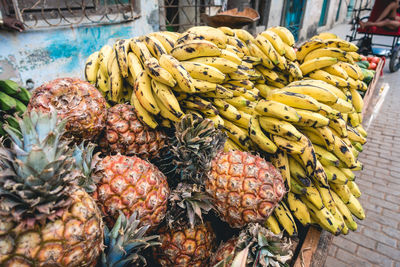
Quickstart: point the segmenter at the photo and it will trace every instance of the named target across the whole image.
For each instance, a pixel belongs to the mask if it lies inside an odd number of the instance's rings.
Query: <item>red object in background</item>
[[[382,58],[376,56],[372,58],[371,61],[373,63],[378,64],[381,59]]]
[[[367,57],[363,55],[361,55],[361,61],[367,61]]]
[[[368,68],[368,69],[373,70],[375,70],[377,66],[377,64],[373,62],[371,62]]]

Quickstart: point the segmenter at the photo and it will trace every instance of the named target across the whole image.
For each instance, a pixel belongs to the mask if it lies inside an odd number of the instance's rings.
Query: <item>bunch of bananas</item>
[[[19,129],[19,125],[14,115],[21,115],[25,110],[30,98],[30,94],[28,90],[20,86],[15,82],[11,80],[0,80],[0,137],[7,135],[3,129],[3,124],[7,122],[10,126]]]
[[[360,195],[353,171],[362,169],[362,164],[356,159],[365,141],[366,133],[361,125],[361,114],[363,101],[357,90],[367,90],[357,67],[353,67],[354,59],[358,57],[357,47],[328,33],[321,34],[302,45],[296,53],[294,47],[295,43],[293,35],[285,27],[271,27],[255,37],[243,29],[217,28],[200,26],[191,28],[184,33],[158,32],[139,37],[117,41],[113,47],[107,45],[87,59],[85,70],[86,79],[97,86],[111,104],[130,102],[143,122],[153,128],[160,126],[172,127],[171,122],[178,122],[184,114],[191,113],[199,117],[211,119],[215,125],[227,134],[226,150],[242,150],[263,153],[281,171],[290,192],[266,223],[269,228],[276,233],[281,231],[280,225],[291,235],[297,233],[296,219],[304,225],[314,223],[335,234],[358,228],[351,214],[361,219],[365,217],[363,209],[357,199]]]

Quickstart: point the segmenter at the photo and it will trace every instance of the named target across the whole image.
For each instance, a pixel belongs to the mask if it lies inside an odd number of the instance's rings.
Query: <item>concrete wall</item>
[[[59,77],[84,77],[83,70],[86,58],[93,52],[100,49],[105,44],[113,44],[115,39],[122,38],[128,38],[145,34],[159,30],[158,0],[141,0],[141,10],[140,17],[132,22],[100,26],[82,27],[49,28],[42,30],[31,30],[21,33],[17,33],[2,31],[0,33],[0,79],[11,78],[24,84],[28,79],[32,79],[35,83],[35,87],[46,81]]]
[[[271,0],[269,15],[268,19],[268,23],[267,27],[281,25],[281,21],[283,14],[284,1],[282,0]]]

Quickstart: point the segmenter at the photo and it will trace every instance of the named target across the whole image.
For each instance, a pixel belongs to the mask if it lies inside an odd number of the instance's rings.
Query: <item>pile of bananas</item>
[[[3,124],[7,123],[12,127],[19,129],[19,125],[15,116],[13,115],[21,115],[25,110],[30,98],[30,94],[28,90],[20,86],[15,82],[11,80],[0,80],[0,137],[7,135],[3,129]]]
[[[86,79],[98,87],[110,104],[130,102],[143,122],[153,128],[160,126],[170,127],[188,113],[213,120],[214,124],[229,136],[224,149],[254,151],[268,157],[281,172],[286,181],[289,193],[265,224],[276,233],[281,232],[281,227],[291,235],[297,234],[296,220],[303,225],[314,223],[335,234],[348,233],[348,229],[354,230],[358,227],[352,216],[363,219],[366,215],[357,199],[360,195],[353,171],[362,169],[362,164],[356,159],[366,140],[366,133],[361,124],[363,101],[358,90],[367,90],[362,74],[354,60],[359,58],[356,46],[329,33],[321,34],[306,42],[295,52],[293,35],[285,27],[271,27],[255,37],[243,29],[216,28],[201,26],[192,28],[183,33],[157,32],[131,39],[119,40],[112,47],[107,45],[89,57],[85,67]]]

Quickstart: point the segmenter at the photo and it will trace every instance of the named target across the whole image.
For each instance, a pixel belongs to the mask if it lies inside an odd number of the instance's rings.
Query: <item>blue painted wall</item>
[[[50,28],[42,30],[31,30],[21,33],[17,33],[0,31],[0,79],[11,78],[23,84],[29,79],[33,80],[36,87],[46,81],[60,77],[75,77],[84,78],[83,69],[86,58],[93,52],[100,49],[105,44],[113,44],[116,38],[128,38],[146,34],[154,31],[158,31],[159,27],[158,6],[158,0],[141,0],[141,16],[137,19],[131,22],[119,24],[86,27]]]

